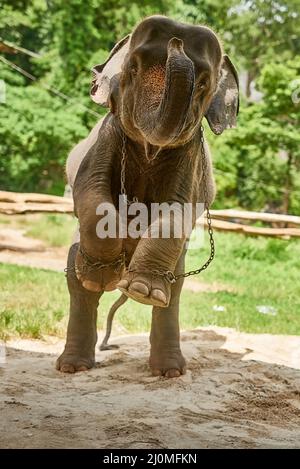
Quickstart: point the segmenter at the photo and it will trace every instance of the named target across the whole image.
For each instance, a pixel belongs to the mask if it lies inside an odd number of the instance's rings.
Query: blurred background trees
[[[242,99],[238,128],[216,137],[207,129],[206,134],[212,147],[218,190],[215,207],[236,207],[300,214],[300,140],[299,131],[300,109],[300,25],[298,0],[141,0],[137,2],[125,0],[70,0],[66,2],[55,0],[0,0],[0,42],[28,49],[37,53],[38,57],[0,49],[0,57],[13,62],[37,79],[32,81],[0,60],[0,78],[6,85],[6,103],[0,103],[0,188],[9,190],[46,192],[62,194],[65,182],[64,165],[69,150],[86,135],[104,110],[91,102],[89,92],[91,74],[89,70],[92,65],[103,61],[114,44],[131,30],[140,19],[153,13],[162,13],[181,21],[206,24],[219,33],[226,51],[238,68],[241,80]],[[57,94],[58,90],[72,99]]]

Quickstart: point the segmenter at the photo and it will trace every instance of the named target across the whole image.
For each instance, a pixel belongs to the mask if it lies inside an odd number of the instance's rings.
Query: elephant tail
[[[122,294],[113,304],[110,309],[107,318],[106,329],[106,333],[104,338],[99,348],[100,351],[108,350],[118,348],[120,348],[116,345],[108,345],[108,341],[110,337],[111,333],[114,316],[117,310],[127,301],[128,297],[124,294]]]

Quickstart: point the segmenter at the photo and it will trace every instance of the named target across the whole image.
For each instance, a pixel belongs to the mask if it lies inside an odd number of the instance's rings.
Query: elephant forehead
[[[177,37],[183,40],[186,45],[189,44],[193,47],[194,46],[198,49],[209,47],[213,48],[220,49],[219,41],[217,36],[209,27],[202,25],[193,25],[179,22],[163,16],[155,15],[147,18],[140,23],[138,25],[133,32],[132,37],[132,45],[135,47],[147,43],[155,42],[165,46],[172,37]]]
[[[158,65],[164,66],[166,62],[167,58],[167,45],[160,41],[149,40],[149,39],[140,44],[136,47],[132,48],[130,55],[128,57],[130,62],[140,64],[144,71],[145,70]]]
[[[165,65],[168,55],[168,45],[171,38],[176,37],[182,40],[185,54],[193,61],[196,74],[205,71],[211,72],[211,69],[217,69],[221,63],[222,57],[221,47],[215,34],[208,28],[200,26],[192,26],[179,24],[172,24],[171,28],[166,24],[164,28],[159,28],[156,23],[151,25],[151,28],[147,27],[147,29],[142,35],[140,28],[133,33],[130,54],[131,59],[135,60],[142,65],[142,69],[158,64]]]

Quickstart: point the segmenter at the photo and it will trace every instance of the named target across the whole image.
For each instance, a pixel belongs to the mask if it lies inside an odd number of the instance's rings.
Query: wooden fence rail
[[[211,210],[211,215],[213,219],[213,226],[215,230],[219,230],[227,232],[236,232],[254,236],[267,236],[288,239],[292,237],[300,238],[300,216],[275,214],[271,213],[243,211],[228,209],[226,210]],[[71,198],[62,197],[35,193],[27,194],[4,191],[0,191],[0,214],[11,215],[15,214],[38,213],[73,213],[73,202]],[[271,227],[265,226],[254,226],[245,222],[261,222],[265,224],[271,224]],[[197,224],[207,224],[203,219],[199,219]]]
[[[242,211],[231,209],[227,209],[225,210],[211,210],[211,216],[216,219],[233,220],[237,219],[257,222],[258,221],[269,223],[276,223],[287,224],[290,226],[300,226],[300,218],[299,216],[279,214],[260,212]]]
[[[277,228],[263,227],[259,227],[243,224],[216,219],[213,219],[212,222],[213,229],[217,231],[232,232],[240,233],[245,234],[251,236],[259,236],[274,237],[284,239],[289,239],[292,237],[300,238],[300,229],[294,228]],[[197,223],[199,225],[203,225],[203,220],[199,219]],[[205,226],[208,224],[204,221]]]

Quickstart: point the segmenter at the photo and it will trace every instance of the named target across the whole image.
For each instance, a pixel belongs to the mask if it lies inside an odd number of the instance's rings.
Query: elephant
[[[118,289],[122,292],[122,304],[128,296],[138,302],[152,306],[152,319],[150,337],[150,368],[154,376],[177,377],[185,373],[186,363],[180,348],[179,303],[184,278],[174,279],[177,274],[184,272],[186,248],[186,236],[176,237],[172,231],[169,238],[145,236],[133,237],[99,237],[96,228],[105,215],[97,213],[98,204],[107,204],[110,220],[114,220],[119,234],[119,194],[123,191],[131,201],[135,199],[149,206],[153,203],[177,204],[181,207],[187,203],[195,205],[204,201],[207,207],[214,201],[215,189],[211,158],[207,143],[203,141],[202,121],[205,116],[211,130],[218,135],[228,128],[235,127],[239,108],[239,87],[236,69],[224,51],[216,33],[206,26],[185,24],[161,15],[153,15],[142,20],[133,31],[116,45],[105,63],[94,67],[91,96],[94,101],[109,108],[109,112],[94,128],[86,140],[79,143],[70,154],[67,165],[68,179],[73,188],[74,210],[79,222],[79,230],[70,248],[68,259],[67,280],[70,297],[70,312],[65,349],[57,361],[57,369],[66,372],[84,371],[95,365],[95,347],[97,339],[96,321],[98,303],[103,292]],[[156,221],[160,230],[165,224],[164,215],[160,215]],[[149,233],[152,220],[144,231]],[[193,214],[193,227],[197,220]]]

